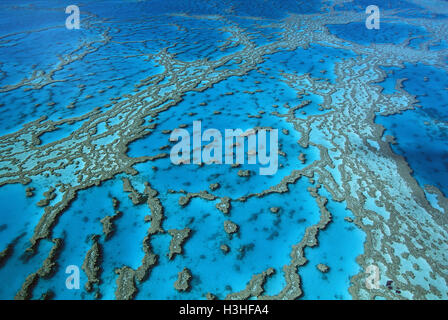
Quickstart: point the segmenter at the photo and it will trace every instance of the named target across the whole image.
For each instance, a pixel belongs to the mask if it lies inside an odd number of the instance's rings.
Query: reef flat
[[[233,1],[231,6],[217,1],[182,2],[178,1],[86,1],[81,7],[81,29],[67,30],[64,11],[56,1],[28,2],[3,1],[0,18],[7,27],[0,32],[0,193],[0,274],[2,299],[300,299],[448,299],[448,246],[446,182],[447,167],[447,122],[448,82],[447,13],[423,1],[402,1],[401,6],[381,5],[381,29],[367,30],[364,5],[347,0],[300,2],[294,5],[286,1]],[[278,172],[271,176],[256,175],[261,164],[173,164],[170,160],[171,134],[177,127],[188,131],[196,120],[209,129],[278,129]],[[81,288],[66,287],[66,266],[79,267]],[[401,115],[419,124],[418,141],[411,139],[413,127],[400,137]],[[371,287],[372,269],[377,283]],[[431,143],[432,151],[419,147]],[[424,93],[418,88],[430,83]]]

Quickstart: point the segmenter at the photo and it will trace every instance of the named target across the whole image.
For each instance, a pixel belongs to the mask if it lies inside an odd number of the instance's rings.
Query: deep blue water
[[[446,182],[448,178],[448,129],[447,125],[448,113],[448,89],[448,84],[446,71],[423,65],[408,65],[401,69],[392,69],[394,74],[389,74],[383,85],[386,93],[393,93],[396,80],[405,78],[409,79],[403,83],[405,91],[417,96],[419,103],[422,107],[399,114],[385,117],[377,117],[376,121],[386,128],[385,135],[389,134],[396,137],[398,144],[392,146],[395,152],[403,155],[413,170],[415,178],[422,186],[426,184],[435,185],[447,195],[448,190]]]

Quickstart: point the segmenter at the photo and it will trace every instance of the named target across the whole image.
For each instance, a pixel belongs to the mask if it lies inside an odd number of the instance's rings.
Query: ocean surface
[[[0,8],[0,299],[331,299],[448,299],[448,198],[448,3],[444,1],[352,1],[346,0],[312,1],[273,0],[193,1],[168,0],[144,1],[84,1],[78,4],[67,1],[1,1]],[[265,163],[248,164],[247,141],[243,164],[193,164],[193,147],[189,164],[174,164],[169,155],[175,143],[169,139],[173,129],[184,129],[193,137],[193,123],[200,120],[203,132],[213,128],[224,136],[227,129],[255,130],[258,136],[263,128],[278,130],[278,166],[274,175],[259,174]],[[68,5],[79,5],[80,29],[66,27]],[[367,29],[368,5],[376,5],[380,11],[380,29]],[[185,267],[191,273],[185,288],[178,285]],[[176,231],[189,229],[188,236],[176,245]],[[69,266],[79,269],[79,287],[68,270]],[[272,134],[264,147],[273,161]],[[376,267],[375,284],[369,286],[371,265]],[[236,224],[236,232],[225,231],[229,222]]]

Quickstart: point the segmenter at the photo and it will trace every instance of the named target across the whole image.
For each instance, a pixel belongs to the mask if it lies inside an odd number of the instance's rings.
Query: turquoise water
[[[351,209],[347,199],[356,185],[363,185],[357,172],[347,184],[341,170],[343,156],[372,165],[371,159],[355,153],[337,154],[352,135],[359,134],[354,124],[337,122],[345,113],[344,104],[365,99],[362,69],[379,67],[387,73],[384,81],[369,84],[383,87],[383,96],[396,94],[395,81],[405,78],[403,89],[418,99],[421,107],[387,116],[376,115],[375,122],[385,127],[384,135],[393,135],[397,142],[391,150],[404,157],[420,187],[431,185],[448,195],[447,92],[446,60],[426,59],[416,64],[378,60],[378,67],[369,60],[376,54],[367,48],[372,44],[402,45],[412,37],[406,49],[434,52],[446,52],[446,41],[434,38],[427,21],[408,23],[400,18],[432,17],[425,8],[406,1],[361,1],[336,5],[330,10],[333,1],[147,1],[87,1],[81,8],[81,30],[65,29],[65,4],[57,1],[4,1],[0,5],[0,204],[0,252],[10,246],[12,250],[0,266],[0,299],[13,299],[28,275],[38,271],[53,246],[52,239],[63,238],[63,247],[54,259],[56,264],[50,277],[40,277],[30,292],[30,298],[37,299],[50,290],[56,299],[114,299],[117,286],[116,269],[127,266],[137,271],[144,257],[143,242],[154,222],[146,221],[151,212],[146,201],[135,205],[123,189],[123,178],[129,179],[137,193],[143,194],[147,182],[155,189],[163,209],[162,230],[191,228],[191,234],[173,260],[168,258],[172,236],[165,231],[151,235],[149,242],[157,261],[144,281],[136,281],[136,299],[204,299],[208,291],[220,299],[245,289],[252,277],[273,267],[275,273],[266,279],[263,295],[276,296],[288,284],[282,267],[292,263],[293,248],[303,240],[307,229],[319,224],[322,212],[311,189],[320,186],[316,195],[324,198],[332,221],[317,235],[317,246],[303,248],[306,262],[293,271],[301,277],[301,294],[294,299],[352,299],[349,289],[352,277],[365,271],[356,259],[365,252],[366,228],[347,220],[364,217],[365,211]],[[193,135],[193,121],[202,121],[202,130],[215,129],[224,134],[226,129],[272,128],[278,130],[278,169],[274,175],[259,175],[262,164],[245,163],[236,168],[228,164],[196,165],[174,165],[167,155],[175,143],[169,140],[171,131],[181,127]],[[406,8],[382,21],[381,30],[368,30],[355,14],[349,23],[336,23],[331,15],[350,11],[356,13],[373,3],[384,10]],[[83,288],[89,276],[81,269],[96,234],[101,247],[100,282],[91,293]],[[60,205],[64,207],[48,228],[49,233],[37,242],[33,255],[28,250],[46,211],[52,212]],[[181,292],[173,287],[178,275],[185,266],[193,273],[189,291]],[[66,288],[67,265],[80,268],[80,290]],[[114,233],[108,240],[103,234],[102,218],[114,215],[116,209],[122,213],[113,221]],[[193,196],[185,207],[178,203],[182,195],[207,191],[214,199]],[[227,219],[238,225],[239,231],[230,237],[223,227]],[[225,197],[230,198],[230,211],[226,215],[215,207]],[[55,195],[45,207],[36,205],[52,187]],[[309,31],[301,23],[309,18],[317,21]],[[334,185],[321,180],[323,170],[334,179]],[[321,147],[328,152],[331,164],[325,163]],[[330,267],[326,274],[317,269],[318,263]],[[365,52],[355,51],[347,41],[355,43]],[[344,128],[348,133],[342,137],[333,135]],[[345,90],[347,95],[338,103],[338,94]],[[306,134],[310,134],[310,144],[303,143]],[[228,245],[229,253],[222,252],[221,245]],[[32,187],[32,196],[26,197],[26,189]],[[118,199],[119,207],[113,208],[113,198]],[[366,74],[378,79],[371,68]],[[444,22],[442,13],[433,19]],[[65,202],[71,190],[75,196]],[[353,68],[340,70],[340,65]]]

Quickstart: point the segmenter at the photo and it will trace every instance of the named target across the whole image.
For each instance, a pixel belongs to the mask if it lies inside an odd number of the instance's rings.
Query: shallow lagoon
[[[349,47],[338,49],[311,43],[307,49],[282,50],[267,54],[244,74],[223,79],[204,91],[186,91],[179,103],[154,118],[147,116],[144,124],[157,123],[148,135],[129,144],[126,153],[131,159],[170,151],[169,132],[184,125],[191,133],[193,120],[202,120],[203,130],[214,127],[222,132],[227,128],[247,130],[258,126],[278,128],[281,151],[278,173],[273,176],[258,175],[259,165],[244,164],[237,169],[227,165],[173,165],[168,158],[133,165],[137,175],[121,173],[98,185],[78,192],[76,198],[60,217],[52,230],[51,238],[63,238],[64,246],[56,260],[55,274],[47,279],[39,279],[31,297],[37,299],[48,290],[53,291],[56,299],[95,299],[94,295],[82,289],[88,277],[81,269],[81,290],[68,290],[65,286],[67,265],[81,266],[92,244],[91,235],[101,235],[102,258],[99,290],[103,299],[114,299],[117,286],[115,270],[125,265],[137,270],[144,255],[142,243],[152,223],[144,221],[150,211],[146,203],[134,205],[123,190],[122,178],[129,178],[135,189],[142,194],[146,181],[155,189],[164,208],[164,230],[192,228],[191,236],[183,246],[183,252],[170,261],[167,256],[171,237],[167,232],[151,236],[151,248],[159,258],[146,281],[137,284],[137,299],[204,299],[207,291],[222,299],[231,293],[243,290],[254,275],[273,267],[275,273],[268,278],[264,287],[266,295],[277,295],[286,284],[282,268],[290,263],[292,246],[300,242],[307,228],[320,222],[319,206],[308,190],[316,184],[304,176],[288,186],[287,192],[249,198],[244,202],[237,199],[250,193],[258,193],[277,185],[294,171],[303,169],[321,158],[318,148],[312,145],[305,148],[297,143],[302,136],[285,116],[291,107],[311,99],[310,104],[294,113],[294,120],[325,116],[326,111],[318,108],[324,98],[313,93],[301,98],[285,80],[284,73],[306,75],[336,84],[335,65],[356,57]],[[14,23],[18,17],[2,13],[3,34],[58,25],[54,28],[28,33],[25,38],[9,34],[0,54],[1,86],[14,84],[37,69],[50,69],[59,61],[57,57],[75,53],[80,42],[89,43],[87,55],[54,72],[54,82],[38,89],[24,90],[28,85],[0,93],[0,132],[4,135],[18,130],[26,123],[44,115],[53,121],[83,115],[97,107],[106,110],[144,89],[143,79],[166,71],[166,66],[150,60],[165,47],[173,61],[189,62],[206,58],[215,61],[237,53],[245,47],[229,32],[238,26],[257,48],[282,40],[280,20],[291,14],[312,14],[329,11],[315,0],[298,6],[292,1],[236,1],[230,9],[225,4],[202,1],[191,3],[172,1],[140,2],[88,2],[83,10],[97,14],[89,17],[89,28],[83,28],[66,42],[66,30],[61,26],[65,15],[47,9],[55,5],[52,1],[38,1],[38,14],[28,8],[21,24]],[[382,84],[385,94],[393,93],[396,79],[406,78],[404,89],[418,97],[422,108],[387,117],[377,116],[375,120],[386,128],[385,134],[396,136],[395,152],[405,157],[420,185],[431,184],[448,194],[446,124],[447,78],[445,72],[432,67],[405,64],[405,68],[384,68],[390,73]],[[328,199],[326,207],[332,215],[332,222],[319,232],[318,245],[304,250],[308,262],[297,269],[302,281],[303,299],[349,299],[350,278],[363,271],[355,259],[364,252],[365,233],[345,217],[355,218],[345,202],[336,202],[323,187],[318,193]],[[28,185],[35,188],[33,197],[25,197],[25,186],[13,184],[1,186],[0,251],[14,243],[12,254],[0,269],[0,277],[4,285],[0,290],[0,299],[12,299],[20,288],[25,277],[40,267],[52,248],[52,243],[47,239],[41,241],[34,256],[28,259],[23,254],[44,209],[36,206],[50,186],[60,182],[62,178],[40,175]],[[426,29],[385,20],[380,32],[370,32],[359,22],[327,26],[335,36],[364,45],[375,43],[401,43],[410,36],[423,35],[408,45],[416,49],[429,38]],[[230,215],[225,215],[216,208],[219,199],[209,200],[194,198],[184,207],[178,204],[182,191],[195,192],[206,190],[218,197],[231,197]],[[40,136],[42,148],[81,129],[83,120],[59,127]],[[114,220],[115,234],[106,242],[100,220],[113,214],[112,198],[118,199],[121,216]],[[190,292],[177,292],[173,285],[179,271],[189,267],[193,275]],[[179,12],[191,14],[223,14],[227,19],[201,19],[170,14]],[[229,237],[224,230],[224,220],[231,220],[239,226],[239,232]],[[234,59],[216,69],[217,73],[240,68],[242,62]],[[331,171],[338,185],[342,178],[337,166]],[[63,181],[75,182],[77,176],[69,170]],[[323,273],[315,267],[321,263],[329,265],[329,273]],[[395,5],[419,10],[418,6],[400,1]],[[251,177],[239,177],[239,169],[252,171]],[[61,201],[63,192],[58,191],[50,206]],[[335,10],[355,9],[352,4],[344,3]],[[97,126],[98,134],[108,131],[106,123]],[[430,50],[443,50],[446,44],[442,41]],[[225,255],[219,247],[224,243],[231,250]],[[399,13],[407,17],[427,16],[424,14]],[[219,189],[210,190],[211,183],[219,183]],[[302,152],[306,158],[305,164],[297,158]],[[108,124],[119,124],[121,120],[114,118]],[[107,136],[102,142],[107,145],[112,139]],[[168,88],[160,91],[160,96],[170,92]],[[6,8],[16,2],[5,1]],[[108,35],[114,40],[105,45]],[[236,45],[225,45],[227,39]],[[270,208],[280,208],[276,214]],[[37,19],[46,12],[44,20]]]

